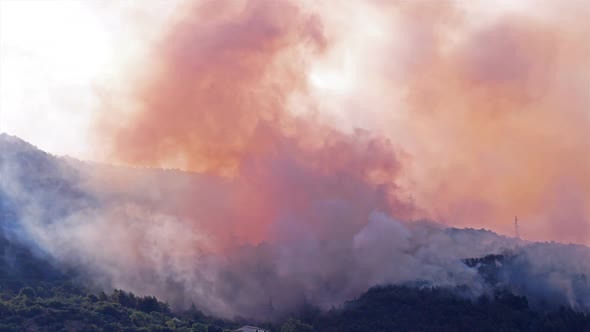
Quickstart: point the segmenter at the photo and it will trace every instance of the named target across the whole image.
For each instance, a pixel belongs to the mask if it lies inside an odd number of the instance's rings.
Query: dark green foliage
[[[508,256],[499,254],[493,254],[478,258],[469,258],[462,261],[468,266],[477,269],[479,273],[489,285],[496,285],[498,282],[498,275],[502,264],[506,260],[510,260],[514,258],[508,254]]]
[[[371,289],[357,299],[346,303],[340,308],[323,312],[311,306],[302,307],[293,317],[273,325],[266,325],[271,331],[282,332],[413,331],[590,331],[590,316],[564,308],[551,312],[540,312],[530,309],[526,298],[504,291],[498,292],[490,297],[482,297],[473,301],[457,296],[455,290],[447,289],[390,286]],[[194,305],[184,312],[173,313],[167,305],[150,296],[141,297],[122,290],[115,290],[110,294],[94,294],[65,281],[61,281],[24,287],[17,292],[9,291],[1,294],[0,307],[0,331],[156,331],[223,332],[229,327],[235,328],[237,324],[209,317],[197,309]]]
[[[283,332],[313,332],[313,330],[312,326],[295,319],[289,319],[288,321],[283,324],[280,331]]]
[[[12,207],[13,203],[3,196],[0,189],[0,331],[146,331],[193,331],[193,324],[197,331],[215,326],[236,327],[222,320],[208,317],[193,307],[189,316],[172,312],[167,303],[163,303],[152,296],[140,296],[121,290],[115,290],[110,294],[100,292],[96,294],[72,282],[77,276],[74,272],[65,270],[54,265],[49,258],[36,251],[30,243],[25,243],[13,235],[20,231],[12,223],[17,217]]]
[[[221,320],[209,318],[193,306],[190,311],[190,315],[176,314],[172,312],[167,304],[159,301],[153,296],[140,296],[121,290],[115,290],[109,295],[103,292],[96,294],[72,282],[72,274],[62,273],[21,244],[8,241],[0,228],[0,254],[4,254],[0,259],[0,331],[141,331],[145,332],[156,331],[202,331],[215,325],[236,327]]]
[[[207,332],[223,332],[223,329],[219,327],[215,326],[209,326],[207,330]]]
[[[109,294],[102,292],[94,293],[72,282],[72,274],[59,270],[21,244],[7,241],[4,233],[0,232],[0,265],[0,331],[120,331],[165,332],[172,331],[195,332],[221,332],[247,324],[247,320],[230,322],[205,315],[193,305],[187,311],[173,312],[168,305],[151,296],[139,296],[123,290],[115,290]],[[324,312],[313,306],[305,305],[293,313],[291,318],[271,324],[257,324],[274,332],[333,332],[424,331],[590,331],[590,316],[567,308],[546,312],[542,312],[531,309],[526,298],[501,290],[489,296],[473,300],[460,296],[462,289],[447,289],[389,286],[371,289],[357,299],[346,303],[340,308]],[[465,260],[466,264],[477,269],[490,283],[494,285],[497,267],[511,257],[496,255],[477,259]]]
[[[194,317],[201,317],[201,322],[173,314],[166,303],[162,303],[152,296],[141,297],[121,290],[116,290],[110,295],[102,295],[97,296],[83,289],[67,284],[53,284],[51,290],[45,291],[46,296],[37,296],[32,287],[26,287],[20,290],[17,296],[2,294],[4,300],[0,300],[0,331],[127,331],[184,331],[189,332],[196,331],[203,332],[221,330],[221,328],[209,324],[210,319],[195,309]],[[222,324],[226,326],[235,326],[230,324]]]
[[[35,291],[30,287],[25,287],[20,290],[18,296],[21,297],[26,297],[30,299],[34,299],[36,297],[35,295]]]
[[[458,297],[454,291],[449,289],[425,288],[421,289],[397,286],[372,288],[356,300],[347,303],[340,309],[331,311],[318,317],[310,323],[318,331],[358,332],[397,331],[563,331],[590,331],[590,315],[563,308],[557,312],[546,313],[530,310],[526,298],[506,292],[499,292],[491,299],[483,297],[475,301]]]

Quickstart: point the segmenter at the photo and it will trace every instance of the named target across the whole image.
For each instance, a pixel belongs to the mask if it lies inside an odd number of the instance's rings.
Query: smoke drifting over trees
[[[101,103],[93,126],[94,148],[109,163],[126,164],[128,168],[57,159],[11,137],[2,136],[0,158],[4,229],[37,251],[85,275],[98,287],[124,288],[139,294],[153,294],[180,308],[194,303],[220,316],[268,317],[270,298],[275,312],[284,313],[305,302],[326,308],[357,296],[374,284],[409,284],[467,288],[465,296],[483,295],[498,286],[532,298],[537,306],[565,305],[588,311],[588,247],[525,242],[486,231],[450,229],[429,220],[456,226],[472,225],[506,231],[515,212],[529,223],[520,223],[526,237],[587,243],[590,221],[590,100],[587,89],[590,45],[586,43],[588,6],[550,2],[536,12],[518,11],[483,15],[480,7],[459,2],[353,1],[334,7],[308,2],[262,0],[183,2],[135,66],[96,87]],[[491,284],[476,266],[466,265],[463,259],[501,253],[505,255]]]
[[[305,224],[297,214],[278,217],[270,226],[271,232],[265,240],[252,244],[252,238],[239,238],[230,225],[223,233],[223,226],[210,227],[192,211],[186,214],[176,205],[190,191],[192,198],[211,197],[209,202],[223,204],[222,197],[236,186],[234,182],[200,174],[146,169],[129,169],[91,164],[50,156],[15,138],[2,136],[0,165],[2,170],[3,224],[5,231],[16,235],[13,240],[27,243],[40,254],[47,255],[58,264],[76,270],[96,287],[129,289],[137,294],[154,294],[178,308],[188,307],[192,302],[214,314],[230,317],[237,315],[262,318],[289,312],[305,302],[327,308],[355,297],[374,285],[401,284],[452,287],[466,286],[468,297],[488,294],[496,287],[504,287],[518,294],[530,297],[531,304],[541,307],[567,305],[578,310],[588,310],[589,249],[582,246],[530,243],[500,236],[488,231],[449,229],[430,222],[402,222],[379,210],[366,209],[366,216],[349,207],[361,203],[339,197],[315,202],[309,215],[316,216],[314,225]],[[476,265],[465,264],[462,259],[503,252],[507,257],[494,273],[495,283],[490,283]],[[119,181],[124,178],[128,181],[118,189],[102,179],[105,170]],[[230,216],[233,211],[225,211],[214,205],[200,208],[203,214],[219,211]],[[206,185],[209,194],[195,192],[195,188]],[[270,298],[273,304],[273,312],[268,311]],[[216,197],[210,189],[220,190]]]

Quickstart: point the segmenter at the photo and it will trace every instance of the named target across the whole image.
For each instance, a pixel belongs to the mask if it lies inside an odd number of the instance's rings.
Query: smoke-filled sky
[[[363,223],[375,209],[404,220],[427,218],[453,226],[485,227],[512,236],[514,215],[519,216],[521,233],[526,239],[590,243],[590,5],[585,1],[401,1],[357,0],[334,2],[265,0],[257,1],[22,1],[0,0],[0,131],[16,135],[52,153],[117,164],[184,169],[215,178],[209,190],[230,199],[222,204],[210,198],[205,208],[186,197],[187,214],[215,220],[204,224],[214,235],[231,228],[231,235],[258,243],[276,233],[276,219],[287,220],[280,227],[356,227],[354,223],[338,226],[319,213],[315,205],[338,193],[352,206],[343,212]]]

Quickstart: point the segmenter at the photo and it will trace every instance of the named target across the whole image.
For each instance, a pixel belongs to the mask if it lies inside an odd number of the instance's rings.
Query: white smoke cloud
[[[431,222],[402,222],[383,212],[373,211],[360,220],[351,219],[342,206],[351,202],[333,201],[317,202],[314,213],[324,216],[321,227],[313,227],[296,216],[287,214],[277,219],[267,240],[256,244],[242,242],[220,249],[198,221],[170,212],[163,194],[170,195],[184,182],[200,175],[154,170],[117,170],[126,174],[136,174],[142,181],[160,178],[167,182],[149,182],[154,186],[150,191],[125,188],[106,190],[84,178],[102,167],[53,157],[6,136],[2,136],[0,165],[2,172],[1,191],[7,200],[18,202],[16,213],[21,236],[64,265],[79,271],[89,286],[103,289],[122,288],[140,294],[153,294],[177,307],[185,307],[193,303],[211,313],[227,317],[240,316],[263,318],[287,312],[306,302],[327,308],[358,296],[370,287],[385,284],[408,284],[446,287],[467,286],[473,296],[489,293],[492,287],[476,269],[463,263],[462,259],[496,253],[508,253],[500,273],[498,285],[528,297],[532,304],[540,306],[564,304],[580,310],[589,310],[587,277],[590,273],[590,251],[587,247],[537,243],[529,244],[482,230],[449,229]],[[214,185],[214,179],[191,180]],[[269,311],[272,300],[274,312]]]

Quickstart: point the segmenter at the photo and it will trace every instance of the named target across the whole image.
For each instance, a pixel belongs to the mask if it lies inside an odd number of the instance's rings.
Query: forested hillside
[[[93,291],[80,286],[75,275],[68,275],[34,254],[24,246],[12,243],[2,236],[0,243],[2,258],[0,287],[0,331],[178,331],[215,332],[234,329],[249,322],[245,318],[229,321],[208,316],[193,306],[187,310],[174,309],[152,296],[138,296],[123,290],[115,290],[111,292]],[[332,331],[502,331],[590,331],[590,316],[565,307],[545,312],[531,309],[526,298],[502,291],[472,300],[461,296],[462,289],[422,288],[406,286],[374,287],[358,298],[328,311],[323,311],[310,305],[302,308],[288,317],[277,317],[271,322],[255,322],[260,326],[279,332]],[[471,260],[470,264],[491,262],[500,257],[499,256]]]
[[[276,300],[275,309],[264,319],[226,315],[224,319],[215,317],[205,303],[215,302],[215,297],[202,301],[198,296],[190,298],[197,306],[167,304],[167,300],[178,298],[179,292],[171,295],[164,281],[157,300],[149,291],[135,296],[128,287],[97,285],[99,277],[117,275],[105,273],[106,266],[85,256],[71,255],[70,259],[59,260],[56,256],[68,242],[49,242],[53,252],[47,250],[48,244],[32,224],[45,231],[68,230],[64,224],[72,214],[81,222],[90,215],[78,211],[92,211],[113,202],[145,204],[148,195],[133,196],[125,191],[99,193],[81,190],[82,174],[100,166],[68,161],[49,155],[18,139],[0,135],[0,271],[0,331],[182,331],[217,332],[254,324],[274,332],[389,331],[590,331],[590,286],[584,262],[588,261],[588,247],[550,243],[529,243],[523,245],[489,231],[466,229],[443,229],[421,226],[415,234],[431,233],[430,242],[419,242],[421,250],[410,247],[391,248],[389,239],[379,238],[382,246],[379,252],[395,249],[397,259],[406,263],[405,267],[438,267],[437,259],[448,259],[453,269],[439,271],[451,281],[455,271],[472,276],[477,290],[462,284],[443,287],[424,280],[394,285],[383,283],[348,301],[321,306],[306,299],[301,303],[289,303],[298,310],[284,310]],[[240,273],[220,273],[221,277],[234,276],[229,285],[250,285],[241,281],[247,276],[258,282],[251,274],[266,255],[240,256],[233,263],[241,266]],[[160,179],[160,183],[182,183],[194,176],[170,171],[144,170],[151,177]],[[433,255],[431,245],[437,241],[456,250],[451,257]],[[394,272],[402,268],[389,255],[371,267],[377,272],[386,263]],[[391,219],[373,225],[377,233],[391,231]],[[268,298],[263,294],[255,294],[266,307],[258,308],[252,302],[253,312],[267,311]],[[343,292],[337,285],[339,278],[333,278],[333,283],[321,283],[332,292]],[[265,253],[269,246],[250,247],[250,253]],[[405,241],[407,234],[394,229],[397,241]],[[267,261],[268,271],[276,271],[276,261]],[[485,257],[469,249],[497,253]],[[126,178],[137,170],[120,169]],[[222,302],[231,306],[232,292]],[[109,228],[105,228],[103,241],[109,240]],[[513,245],[500,253],[493,248]],[[373,244],[373,238],[365,237],[365,245]],[[410,264],[421,257],[421,265]],[[172,193],[171,186],[161,193]],[[165,269],[159,276],[170,276]],[[102,249],[104,241],[100,243],[96,250]],[[360,232],[359,239],[368,234]],[[247,293],[258,292],[252,288]]]

